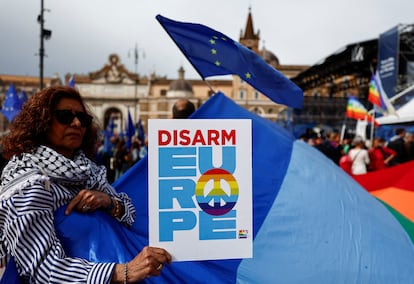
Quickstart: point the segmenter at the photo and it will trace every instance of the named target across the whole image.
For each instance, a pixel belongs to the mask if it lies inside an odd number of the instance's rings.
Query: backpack
[[[339,166],[347,173],[351,175],[352,173],[352,167],[353,161],[350,156],[351,155],[347,154],[341,157],[339,161]]]
[[[360,149],[356,155],[355,156],[352,160],[349,154],[349,153],[345,155],[340,158],[339,165],[344,171],[350,175],[352,175],[352,166],[354,159],[356,159],[359,154],[360,154],[361,150]]]

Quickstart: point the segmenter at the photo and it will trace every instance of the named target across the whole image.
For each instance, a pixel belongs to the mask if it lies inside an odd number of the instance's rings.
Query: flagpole
[[[40,71],[39,78],[39,84],[40,90],[42,90],[44,86],[43,77],[44,79],[44,63],[43,65],[45,53],[44,46],[44,40],[50,39],[51,35],[52,35],[52,31],[47,29],[44,29],[44,11],[49,11],[51,10],[44,9],[44,2],[45,1],[41,0],[41,8],[40,15],[38,15],[37,20],[39,22],[40,26],[40,45],[39,54],[40,60],[39,67]]]
[[[343,123],[341,131],[342,132],[344,133],[341,133],[340,143],[342,144],[345,137],[345,134],[348,127],[347,126],[348,118],[347,114],[349,99],[349,94],[347,94],[347,98],[345,114],[344,116]]]
[[[344,122],[341,129],[340,143],[342,144],[345,136],[346,126],[346,125]]]
[[[135,81],[134,99],[134,124],[136,120],[137,122],[137,91],[138,79],[136,76]],[[138,75],[138,68],[138,51],[137,42],[135,45],[134,55],[135,61],[135,73],[137,77]]]
[[[137,122],[138,113],[137,115],[138,110],[137,109],[139,104],[138,91],[138,87],[139,79],[138,70],[139,54],[140,48],[139,50],[138,45],[136,42],[133,50],[134,54],[133,56],[134,60],[135,83],[134,88],[134,124],[136,120]],[[142,54],[143,58],[145,58],[145,53],[144,50]],[[128,57],[130,57],[130,53],[131,49],[129,49],[128,53]]]
[[[370,136],[370,143],[372,147],[372,145],[374,136],[375,120],[375,105],[374,108],[369,111],[368,113],[372,112],[371,116],[372,116]]]
[[[41,13],[39,16],[38,20],[40,23],[40,48],[39,53],[40,61],[39,65],[40,71],[40,76],[39,81],[40,79],[40,84],[39,86],[41,91],[43,88],[43,69],[44,49],[44,39],[43,35],[44,23],[44,2],[45,1],[41,0]]]
[[[216,92],[207,80],[203,79],[203,80],[209,88],[213,93],[214,95]]]

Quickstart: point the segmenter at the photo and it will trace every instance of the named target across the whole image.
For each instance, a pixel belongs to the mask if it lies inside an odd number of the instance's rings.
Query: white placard
[[[148,130],[148,155],[149,245],[164,248],[172,254],[174,261],[252,258],[252,145],[251,120],[247,119],[150,119]]]

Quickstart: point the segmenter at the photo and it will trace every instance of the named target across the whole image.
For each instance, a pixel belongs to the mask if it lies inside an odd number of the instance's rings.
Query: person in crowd
[[[414,137],[413,133],[409,132],[406,132],[404,138],[405,157],[405,161],[410,161],[414,160]]]
[[[328,142],[327,140],[328,146],[331,150],[332,159],[338,166],[339,162],[339,161],[342,155],[342,146],[340,143],[340,133],[336,131],[333,131],[328,134]]]
[[[313,147],[314,147],[320,151],[327,156],[329,155],[328,151],[325,146],[325,138],[323,133],[321,132],[317,133],[315,132],[312,136],[311,134],[311,138],[313,141]]]
[[[117,145],[119,140],[118,136],[111,136],[109,139],[109,143],[104,140],[104,146],[102,158],[102,162],[105,167],[106,167],[107,175],[108,182],[112,184],[115,180],[115,172],[116,166],[114,154],[115,153],[116,145]],[[105,145],[106,142],[109,145]]]
[[[129,152],[126,146],[126,142],[125,139],[121,138],[122,139],[119,139],[114,153],[115,163],[115,181],[119,178],[127,171],[129,167],[130,159]]]
[[[312,131],[314,130],[310,128],[306,128],[305,132],[300,135],[299,139],[304,142],[311,146],[313,146],[315,145],[314,141],[317,135],[316,132]]]
[[[396,157],[396,152],[386,146],[385,145],[385,139],[381,138],[375,137],[372,142],[372,146],[369,150],[369,156],[370,160],[369,169],[370,171],[374,171],[382,169],[388,166],[389,165],[391,160]]]
[[[1,172],[7,163],[9,161],[4,157],[3,152],[2,141],[2,137],[0,137],[0,172]]]
[[[147,155],[148,151],[148,141],[146,138],[145,140],[141,142],[140,147],[139,158],[142,159]]]
[[[104,166],[99,166],[92,161],[98,135],[97,127],[88,111],[82,98],[76,89],[64,86],[54,86],[42,90],[27,101],[11,126],[10,133],[3,138],[3,154],[10,160],[2,172],[0,190],[0,256],[12,256],[16,264],[17,271],[23,282],[38,283],[134,283],[151,276],[158,276],[165,264],[171,262],[171,255],[162,248],[145,246],[133,259],[125,263],[95,263],[85,259],[67,256],[54,226],[54,215],[58,209],[67,205],[65,212],[66,218],[75,211],[84,214],[99,210],[105,212],[127,227],[135,221],[135,209],[128,195],[124,193],[119,193],[106,181],[106,171]]]
[[[172,108],[172,118],[175,119],[185,119],[189,117],[195,110],[195,106],[190,100],[182,98],[183,99],[178,99],[174,104]]]
[[[389,162],[391,166],[395,165],[400,164],[406,161],[405,143],[404,138],[406,131],[404,128],[397,128],[395,131],[395,136],[391,138],[387,145],[387,147],[395,151],[396,153],[396,157]]]
[[[130,155],[131,159],[131,163],[130,166],[132,166],[140,160],[140,154],[139,156],[140,150],[140,145],[138,140],[134,140],[131,145]]]
[[[339,165],[339,160],[341,156],[341,153],[339,148],[335,148],[331,142],[327,139],[324,136],[323,132],[319,132],[321,133],[317,133],[315,138],[314,139],[314,147],[324,154],[327,157],[332,160],[335,164]]]
[[[97,165],[104,165],[104,159],[103,161],[104,153],[104,141],[103,139],[99,139],[96,146],[96,150],[95,154],[94,161]]]
[[[299,140],[305,143],[308,143],[308,139],[309,139],[304,132],[303,134],[301,134],[298,138]]]
[[[359,136],[357,136],[353,139],[352,146],[353,148],[349,150],[349,155],[352,161],[351,173],[354,175],[366,174],[367,172],[367,168],[370,162],[369,155],[368,151],[365,146],[365,142],[363,138]]]
[[[348,153],[352,146],[352,136],[348,134],[345,134],[343,139],[341,143],[341,156],[348,154]]]

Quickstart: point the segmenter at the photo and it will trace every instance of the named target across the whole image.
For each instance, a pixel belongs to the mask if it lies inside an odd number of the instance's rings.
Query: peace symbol
[[[207,171],[200,177],[196,185],[195,192],[197,202],[203,211],[210,215],[218,216],[226,214],[233,209],[237,202],[239,193],[239,188],[236,180],[233,175],[224,169],[216,168]]]

